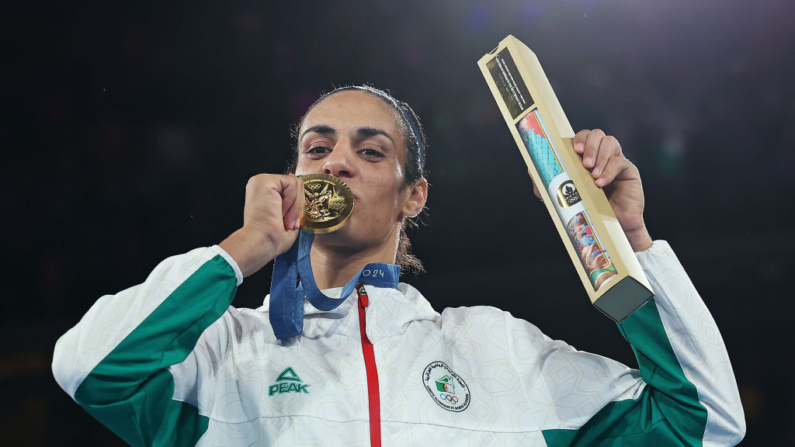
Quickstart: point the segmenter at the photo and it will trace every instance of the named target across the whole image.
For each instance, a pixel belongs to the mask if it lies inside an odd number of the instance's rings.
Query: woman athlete
[[[82,320],[58,341],[52,366],[57,381],[83,408],[132,445],[156,445],[503,446],[640,445],[732,445],[740,441],[745,433],[743,413],[729,359],[712,317],[666,242],[652,241],[643,221],[644,198],[638,169],[624,157],[616,139],[597,129],[578,132],[573,145],[598,186],[603,188],[653,288],[656,296],[617,326],[636,354],[639,370],[550,339],[531,324],[492,307],[453,308],[437,313],[417,290],[393,277],[395,262],[405,267],[420,265],[408,253],[403,227],[424,209],[429,187],[424,175],[425,140],[414,111],[381,90],[363,86],[342,88],[320,97],[298,125],[294,175],[256,175],[247,184],[243,226],[217,246],[197,249],[162,261],[144,283],[97,301]],[[329,173],[343,180],[353,192],[356,207],[348,223],[336,232],[316,236],[311,247],[311,265],[316,285],[332,298],[321,308],[304,301],[302,328],[297,336],[278,338],[270,319],[270,297],[260,309],[236,309],[231,304],[238,286],[250,275],[289,250],[297,241],[304,196],[300,174]]]

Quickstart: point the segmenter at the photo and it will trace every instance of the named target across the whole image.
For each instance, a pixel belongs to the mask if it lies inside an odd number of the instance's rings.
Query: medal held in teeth
[[[309,174],[301,176],[304,186],[305,201],[301,221],[301,230],[316,234],[326,234],[337,230],[345,224],[352,213],[353,207],[353,195],[349,187],[341,180],[333,175],[325,174]]]

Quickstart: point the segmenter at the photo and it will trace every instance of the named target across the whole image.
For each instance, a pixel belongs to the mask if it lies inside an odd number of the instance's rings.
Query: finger
[[[593,169],[601,140],[605,137],[605,133],[599,129],[595,129],[588,134],[585,142],[583,156],[583,165],[588,169]]]
[[[621,180],[626,180],[639,177],[639,173],[636,166],[627,159],[623,157],[612,157],[608,162],[600,177],[594,182],[598,187],[602,188],[612,183],[617,178]]]
[[[575,136],[573,141],[575,152],[579,154],[583,154],[585,144],[587,137],[591,130],[585,129],[578,132]]]
[[[532,179],[532,175],[530,170],[528,170],[528,174],[530,174],[531,178],[531,182],[533,186],[533,191],[534,195],[540,199],[542,199],[541,200],[543,204],[543,199],[540,194],[540,192],[536,185],[534,180]]]
[[[290,229],[298,229],[300,225],[300,218],[302,217],[304,200],[304,194],[303,181],[299,178],[293,175],[289,177],[291,188],[290,187],[291,197],[290,205],[285,214],[285,220],[291,223]]]
[[[617,139],[612,136],[607,136],[601,139],[594,167],[592,171],[592,175],[594,178],[598,178],[610,158],[616,156],[620,156],[621,152],[620,144],[618,143]]]
[[[295,176],[281,176],[280,181],[282,200],[282,210],[284,218],[285,229],[292,230],[297,229],[299,220],[302,212],[304,195],[303,192],[303,184],[302,180]]]

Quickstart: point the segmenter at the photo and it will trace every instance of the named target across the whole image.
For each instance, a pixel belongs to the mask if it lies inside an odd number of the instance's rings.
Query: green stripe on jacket
[[[237,287],[235,272],[222,256],[217,255],[205,263],[170,295],[104,359],[87,376],[75,393],[75,400],[93,416],[130,444],[137,446],[162,445],[177,446],[194,445],[208,428],[209,418],[198,414],[198,409],[192,405],[173,400],[174,380],[167,368],[185,360],[194,348],[201,334],[225,312],[234,297]]]
[[[701,446],[707,420],[707,411],[699,401],[696,388],[686,377],[677,359],[663,326],[656,304],[652,299],[618,325],[621,333],[631,345],[637,359],[642,378],[648,385],[637,399],[612,402],[604,407],[578,430],[553,429],[542,432],[549,447],[570,446],[619,446],[674,445]]]

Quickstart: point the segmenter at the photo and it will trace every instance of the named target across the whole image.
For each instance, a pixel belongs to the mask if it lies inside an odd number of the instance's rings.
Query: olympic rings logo
[[[454,395],[444,393],[440,393],[440,398],[448,403],[457,404],[460,400]]]

